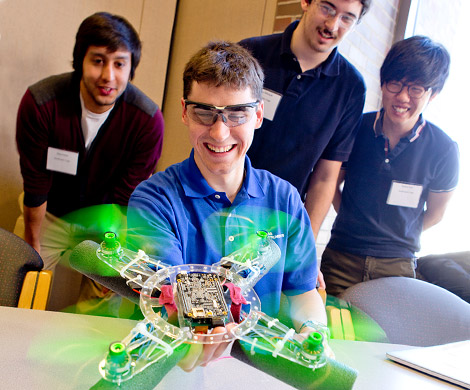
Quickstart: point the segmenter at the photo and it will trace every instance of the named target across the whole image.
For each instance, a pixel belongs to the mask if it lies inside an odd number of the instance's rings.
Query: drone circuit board
[[[192,272],[188,273],[179,273],[176,278],[178,299],[180,303],[180,310],[182,310],[184,318],[188,320],[195,325],[196,331],[200,331],[217,326],[224,326],[224,320],[228,314],[228,308],[224,297],[223,290],[218,275],[211,273]]]

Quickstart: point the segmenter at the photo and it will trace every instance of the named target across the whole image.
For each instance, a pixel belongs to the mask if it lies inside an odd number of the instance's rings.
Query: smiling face
[[[436,95],[432,95],[432,89],[428,89],[421,98],[411,98],[408,93],[408,88],[404,87],[399,93],[393,93],[388,91],[384,83],[382,86],[382,102],[385,113],[385,123],[388,123],[401,132],[406,132],[411,130],[418,120],[421,113],[423,112],[427,105]]]
[[[263,103],[259,104],[250,120],[241,125],[233,127],[226,126],[219,115],[216,122],[209,126],[198,123],[188,115],[188,108],[182,99],[183,110],[182,117],[183,123],[188,126],[190,141],[194,149],[195,162],[204,177],[212,187],[214,182],[234,180],[236,186],[240,185],[243,179],[245,155],[252,142],[255,128],[261,127],[263,115]],[[256,101],[250,88],[238,90],[223,86],[215,87],[209,84],[193,82],[188,99],[192,101],[217,106],[224,106],[251,103]]]
[[[116,101],[126,88],[129,80],[131,68],[131,53],[125,49],[121,49],[110,53],[106,47],[89,46],[83,61],[83,65],[82,78],[80,84],[80,91],[87,109],[95,113],[102,113],[112,108]]]
[[[331,51],[336,47],[352,28],[345,28],[340,25],[340,15],[348,16],[356,20],[360,17],[362,9],[362,3],[358,0],[330,0],[326,1],[320,0],[312,0],[310,5],[307,0],[302,0],[301,5],[304,13],[298,28],[300,28],[301,35],[306,47],[315,52],[324,54],[326,59]],[[325,15],[322,11],[319,5],[323,5],[337,12],[334,17]]]

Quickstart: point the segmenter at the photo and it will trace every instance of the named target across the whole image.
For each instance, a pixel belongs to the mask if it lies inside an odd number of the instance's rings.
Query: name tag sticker
[[[78,157],[79,153],[70,151],[63,150],[51,147],[48,147],[47,162],[46,167],[48,170],[72,175],[76,175],[77,171],[78,163]]]
[[[271,90],[265,89],[263,89],[262,96],[264,103],[264,119],[273,120],[276,110],[282,97],[282,95],[278,93]]]
[[[423,186],[421,185],[412,184],[394,181],[393,180],[391,186],[387,200],[387,204],[397,206],[408,207],[413,208],[417,208],[423,188]]]

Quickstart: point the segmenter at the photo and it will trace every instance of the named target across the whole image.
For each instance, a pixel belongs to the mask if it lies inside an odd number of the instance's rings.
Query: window
[[[458,187],[451,200],[444,218],[440,223],[422,234],[421,241],[422,249],[419,255],[444,253],[470,250],[469,238],[470,208],[470,175],[468,170],[470,166],[470,123],[466,114],[469,109],[470,82],[468,75],[468,62],[469,54],[467,22],[466,17],[470,11],[470,4],[469,0],[427,1],[412,0],[410,6],[410,11],[405,33],[405,38],[414,35],[425,35],[443,44],[451,54],[451,66],[450,75],[443,90],[429,106],[424,113],[425,118],[440,127],[453,139],[459,144],[460,156],[460,178]]]

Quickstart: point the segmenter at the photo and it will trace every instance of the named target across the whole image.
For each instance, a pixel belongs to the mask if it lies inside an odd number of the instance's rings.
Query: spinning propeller
[[[350,389],[357,375],[353,370],[325,356],[323,352],[329,331],[322,327],[313,332],[303,341],[296,339],[294,330],[262,312],[261,303],[253,287],[274,266],[281,256],[281,252],[275,240],[283,235],[273,225],[274,235],[268,230],[255,230],[258,219],[265,221],[263,227],[286,222],[293,217],[270,210],[248,210],[233,217],[229,211],[224,214],[217,213],[206,221],[203,228],[213,230],[215,237],[220,237],[218,229],[222,220],[224,226],[233,222],[243,233],[245,245],[226,255],[214,264],[188,264],[172,266],[139,250],[128,250],[118,239],[130,234],[126,227],[125,209],[111,205],[93,207],[73,213],[65,218],[69,222],[77,225],[78,236],[71,239],[73,244],[77,238],[95,238],[100,231],[104,240],[99,244],[88,239],[76,246],[69,261],[73,267],[96,281],[139,304],[145,318],[134,327],[126,338],[111,345],[99,368],[104,379],[93,388],[108,388],[112,385],[123,388],[137,382],[143,387],[143,378],[152,375],[152,382],[146,386],[152,389],[185,354],[190,344],[203,344],[226,343],[236,340],[232,355],[298,388],[307,388],[314,383],[317,388]],[[231,330],[214,335],[210,329],[232,322],[236,324]]]

